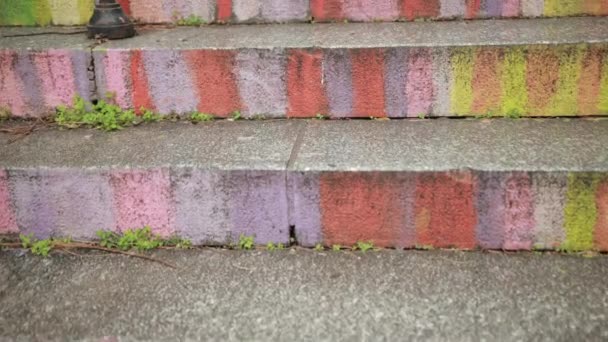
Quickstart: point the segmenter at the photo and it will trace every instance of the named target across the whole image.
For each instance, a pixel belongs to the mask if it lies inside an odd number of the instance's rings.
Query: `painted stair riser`
[[[246,117],[261,114],[267,117],[314,117],[320,113],[334,118],[347,117],[389,117],[394,118],[428,116],[548,116],[608,114],[608,46],[604,44],[496,47],[326,49],[158,50],[106,50],[93,52],[95,72],[88,71],[92,57],[86,50],[51,50],[42,52],[0,51],[0,106],[16,116],[40,116],[53,112],[57,105],[69,105],[76,94],[89,100],[93,96],[102,98],[108,93],[115,94],[117,103],[124,108],[147,108],[163,114],[177,113],[182,114],[198,111],[224,117],[238,110]]]
[[[191,16],[197,17],[206,23],[221,22],[243,23],[256,22],[302,22],[311,20],[320,21],[359,21],[363,22],[429,19],[433,20],[490,18],[535,17],[552,17],[582,15],[608,15],[608,1],[604,0],[371,0],[367,1],[353,0],[118,0],[127,14],[142,23],[167,23]],[[92,13],[94,0],[0,0],[0,25],[79,25],[86,24]]]
[[[535,248],[608,251],[608,177],[605,173],[527,172],[298,172],[268,171],[207,171],[189,168],[138,170],[55,169],[45,170],[8,170],[0,173],[0,233],[34,233],[37,237],[68,236],[84,239],[94,238],[97,229],[121,230],[148,225],[164,236],[175,234],[192,239],[196,244],[226,244],[237,239],[240,234],[255,235],[257,243],[289,242],[289,225],[294,225],[298,243],[313,247],[316,243],[352,245],[359,241],[371,241],[382,247],[419,247],[527,250]]]

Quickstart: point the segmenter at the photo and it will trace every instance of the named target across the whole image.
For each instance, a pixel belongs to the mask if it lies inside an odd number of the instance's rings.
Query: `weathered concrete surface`
[[[573,250],[608,250],[608,119],[545,120],[456,120],[443,119],[404,121],[283,121],[220,122],[196,126],[186,123],[164,123],[130,129],[112,134],[89,130],[64,131],[44,130],[6,146],[11,136],[0,135],[0,165],[0,211],[6,218],[0,220],[0,232],[32,232],[39,236],[67,236],[93,238],[96,229],[123,229],[149,225],[160,235],[180,234],[200,244],[223,244],[243,234],[256,235],[256,243],[286,242],[292,225],[299,244],[312,247],[317,243],[350,245],[368,239],[381,246],[402,247],[424,246],[501,249],[563,248]]]
[[[432,251],[385,251],[372,253],[293,251],[273,252],[242,252],[215,250],[153,253],[157,257],[177,265],[180,269],[175,271],[151,262],[117,256],[88,254],[80,258],[66,255],[55,255],[48,259],[26,256],[10,251],[0,251],[0,338],[10,340],[78,340],[97,341],[103,337],[117,338],[121,341],[140,340],[315,340],[324,341],[377,340],[493,340],[508,341],[537,340],[541,341],[570,340],[602,341],[608,339],[608,328],[604,322],[608,313],[605,278],[608,267],[607,257],[587,258],[547,254],[494,254]]]
[[[384,246],[409,247],[429,245],[442,247],[523,249],[540,248],[605,249],[606,215],[604,189],[608,181],[607,120],[578,120],[569,122],[560,120],[444,120],[397,121],[312,121],[307,125],[290,170],[293,201],[292,219],[301,245],[313,246],[317,243],[352,245],[358,241],[369,240]]]
[[[530,17],[552,17],[586,15],[608,15],[608,4],[603,0],[415,0],[400,1],[396,0],[204,0],[118,0],[126,13],[137,21],[143,23],[170,23],[192,16],[200,18],[204,23],[222,22],[239,23],[296,22],[314,21],[360,21],[364,22],[426,19],[433,20]],[[0,5],[0,25],[71,25],[86,24],[92,13],[94,0],[1,0]]]
[[[83,37],[53,34],[30,37],[1,37],[0,107],[10,110],[16,116],[41,116],[53,110],[54,106],[70,103],[75,95],[104,98],[108,92],[115,94],[116,103],[125,108],[147,108],[163,114],[198,111],[225,117],[238,110],[246,117],[262,114],[268,117],[313,117],[319,114],[337,117],[491,116],[537,116],[608,115],[608,18],[563,18],[554,20],[499,21],[421,23],[403,23],[242,26],[144,30],[137,38],[104,43],[94,49],[92,62],[89,52],[68,43],[81,44]]]
[[[222,122],[198,126],[187,123],[153,125],[112,134],[92,130],[58,131],[50,130],[35,134],[18,143],[7,145],[9,136],[3,135],[1,139],[0,164],[5,176],[0,179],[0,211],[11,218],[1,220],[0,232],[14,232],[16,224],[24,232],[44,236],[71,236],[92,239],[98,229],[120,230],[149,225],[158,233],[166,236],[176,234],[187,237],[200,244],[225,244],[238,239],[240,234],[255,235],[259,242],[288,242],[287,202],[285,168],[301,122],[274,121],[270,122]]]

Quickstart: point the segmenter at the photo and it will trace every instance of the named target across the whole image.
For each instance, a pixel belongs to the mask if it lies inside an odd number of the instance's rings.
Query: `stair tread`
[[[43,129],[13,143],[0,151],[0,169],[42,168],[125,168],[190,167],[225,170],[320,171],[440,171],[468,169],[483,171],[545,171],[549,172],[608,171],[608,119],[495,119],[479,120],[429,119],[380,121],[346,120],[335,121],[307,120],[223,121],[194,125],[187,123],[162,123],[146,125],[112,133],[86,129],[69,130]],[[0,144],[5,145],[13,136],[3,133],[0,137]]]
[[[96,46],[97,50],[116,49],[232,49],[255,48],[265,49],[274,48],[359,48],[428,46],[433,47],[443,46],[557,44],[595,43],[608,42],[608,17],[564,17],[566,18],[459,21],[391,23],[307,24],[238,25],[228,26],[205,26],[198,28],[148,28],[139,30],[139,36],[130,39],[106,42]],[[41,34],[45,30],[38,28],[6,28],[0,38],[1,45],[5,48],[16,49],[62,47],[80,47],[87,42],[84,35],[64,35],[57,32],[73,32],[74,28],[56,28],[48,29],[49,34]],[[9,36],[29,34],[28,32],[40,34],[26,38]]]

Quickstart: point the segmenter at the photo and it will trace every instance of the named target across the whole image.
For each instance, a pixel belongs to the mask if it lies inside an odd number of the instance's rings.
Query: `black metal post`
[[[94,38],[120,39],[132,37],[135,33],[134,25],[124,12],[120,5],[114,0],[95,0],[95,9],[87,27],[87,37],[91,39]]]

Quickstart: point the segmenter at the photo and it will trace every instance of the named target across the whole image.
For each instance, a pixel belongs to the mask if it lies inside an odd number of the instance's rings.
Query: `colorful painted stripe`
[[[394,0],[191,0],[117,0],[127,14],[142,23],[162,23],[175,22],[183,18],[196,17],[205,23],[222,22],[305,22],[311,19],[318,21],[364,21],[362,22],[429,19],[434,20],[459,19],[526,17],[552,17],[590,15],[608,15],[608,2],[601,0],[410,0],[404,1]],[[82,25],[87,23],[92,13],[94,0],[0,0],[0,25],[17,25],[21,26],[46,25]]]

